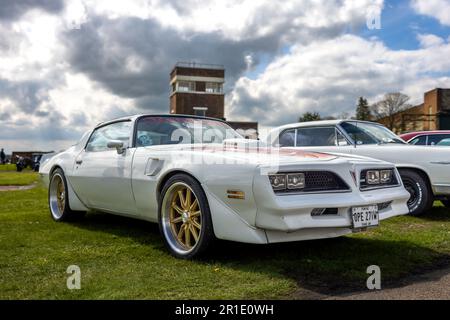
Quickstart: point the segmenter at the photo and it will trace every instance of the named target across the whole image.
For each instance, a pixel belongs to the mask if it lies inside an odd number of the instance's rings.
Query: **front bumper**
[[[402,185],[369,191],[361,191],[357,185],[351,180],[348,168],[335,166],[333,171],[346,181],[350,187],[350,191],[337,192],[276,195],[267,181],[267,176],[256,175],[254,185],[254,193],[257,210],[255,226],[268,232],[273,231],[287,233],[294,233],[300,231],[315,229],[325,231],[319,233],[325,233],[329,231],[333,234],[338,234],[351,232],[352,222],[350,211],[354,207],[373,205],[388,204],[379,211],[380,221],[396,216],[410,213],[406,203],[410,196]],[[328,209],[338,210],[335,214],[316,216],[311,215],[314,209]],[[362,168],[355,168],[358,177]]]
[[[351,214],[350,216],[351,208],[370,205],[386,203],[390,203],[387,207],[379,212],[380,220],[384,220],[392,217],[409,213],[406,203],[410,196],[408,192],[402,187],[398,187],[368,192],[359,192],[299,195],[279,196],[269,199],[257,199],[259,204],[256,221],[256,227],[267,230],[281,231],[286,232],[293,232],[304,229],[321,228],[350,228],[352,225]],[[337,214],[333,215],[316,216],[312,216],[312,210],[317,209],[325,209],[328,208],[337,209]]]

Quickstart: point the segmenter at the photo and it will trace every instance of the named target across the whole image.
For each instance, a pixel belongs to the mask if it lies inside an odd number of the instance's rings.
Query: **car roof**
[[[435,130],[433,131],[425,131],[411,132],[403,134],[402,135],[402,136],[411,135],[422,135],[429,134],[427,135],[445,134],[450,134],[450,130]]]
[[[193,115],[173,114],[139,114],[135,115],[126,116],[118,118],[117,118],[97,124],[96,128],[110,124],[115,122],[126,121],[134,121],[138,119],[138,118],[150,116],[153,117],[162,117],[183,118],[188,118],[197,119],[212,120],[221,122],[225,122],[224,120],[216,118],[197,116]]]
[[[450,130],[436,130],[432,131],[422,131],[406,133],[399,136],[407,142],[410,141],[412,141],[411,140],[421,136],[431,135],[446,134],[450,134]]]
[[[337,120],[322,120],[318,121],[302,122],[294,123],[278,127],[277,129],[279,130],[283,130],[292,128],[305,127],[326,126],[334,126],[342,123],[343,122],[352,122],[367,123],[374,124],[382,126],[383,125],[375,122],[349,119],[339,119]]]

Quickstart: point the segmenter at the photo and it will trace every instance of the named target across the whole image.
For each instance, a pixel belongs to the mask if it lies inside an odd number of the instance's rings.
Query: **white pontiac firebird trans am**
[[[57,221],[64,221],[88,211],[99,211],[126,216],[158,223],[166,246],[173,255],[180,258],[193,258],[203,253],[215,238],[254,244],[263,244],[336,237],[377,226],[381,220],[408,213],[406,202],[409,196],[394,165],[374,159],[262,147],[257,141],[244,139],[222,120],[189,116],[157,115],[138,115],[102,123],[84,135],[77,144],[51,158],[41,166],[40,173],[48,188],[48,199],[51,216]]]
[[[284,148],[297,148],[307,151],[325,152],[336,154],[347,154],[375,158],[395,164],[398,169],[404,185],[410,194],[408,205],[411,215],[417,216],[427,213],[432,207],[434,200],[440,200],[446,207],[450,209],[450,149],[443,147],[436,147],[409,145],[387,128],[380,124],[372,122],[351,120],[329,120],[289,124],[273,129],[266,139],[268,145]]]

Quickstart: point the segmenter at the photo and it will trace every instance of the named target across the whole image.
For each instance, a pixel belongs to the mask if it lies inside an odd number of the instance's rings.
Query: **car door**
[[[75,190],[86,203],[91,208],[113,212],[126,215],[136,215],[136,207],[132,190],[131,177],[132,164],[135,148],[129,148],[132,134],[132,121],[120,121],[100,127],[93,131],[85,147],[77,157],[73,172],[72,183]],[[123,149],[108,148],[108,142],[114,141],[123,141]]]
[[[309,150],[324,152],[342,153],[351,154],[353,148],[343,134],[334,126],[319,126],[317,127],[302,127],[289,129],[281,133],[280,136],[279,143],[281,147],[294,147]]]

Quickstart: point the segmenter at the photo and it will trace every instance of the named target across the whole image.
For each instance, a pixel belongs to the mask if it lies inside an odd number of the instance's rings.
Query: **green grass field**
[[[295,293],[299,286],[318,292],[323,292],[332,289],[364,289],[367,276],[366,267],[374,264],[381,266],[383,284],[398,280],[415,273],[434,268],[449,261],[450,247],[450,210],[436,206],[431,214],[423,218],[401,217],[382,222],[381,227],[369,232],[336,239],[261,246],[219,242],[211,254],[200,261],[186,261],[174,259],[164,248],[156,225],[130,219],[98,213],[89,214],[78,222],[56,223],[51,220],[46,203],[47,192],[39,186],[31,190],[0,192],[0,299],[246,299],[295,298]],[[78,265],[81,269],[81,290],[68,290],[66,286],[66,270],[69,265]]]
[[[14,164],[6,164],[4,165],[0,164],[0,171],[16,171],[16,165]]]
[[[25,170],[21,172],[9,171],[1,171],[0,169],[0,186],[8,186],[12,185],[21,186],[29,185],[37,182],[39,178],[38,174],[34,172],[29,170]]]

